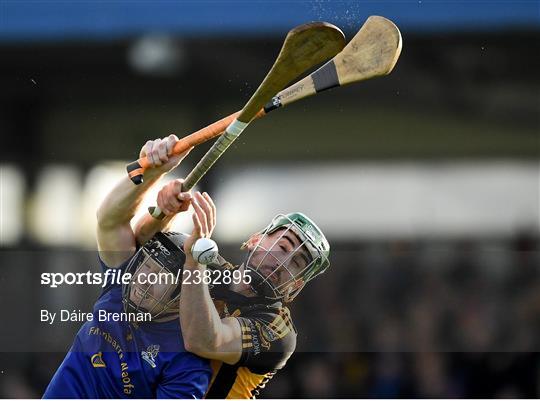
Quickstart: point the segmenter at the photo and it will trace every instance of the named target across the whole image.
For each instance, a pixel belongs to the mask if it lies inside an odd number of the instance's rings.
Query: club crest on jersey
[[[261,345],[264,349],[268,350],[270,347],[270,342],[269,337],[270,333],[268,329],[265,325],[261,325],[259,322],[255,322],[256,327],[259,333],[259,336],[253,338],[253,344],[257,343],[257,349],[255,353],[256,354],[259,352],[258,349]]]
[[[141,352],[141,356],[152,368],[156,368],[156,363],[155,359],[157,356],[159,352],[160,346],[158,345],[151,345],[149,346],[148,346],[147,350]]]
[[[106,367],[106,365],[102,358],[102,352],[99,352],[93,355],[92,354],[91,360],[92,366],[95,368],[99,368]]]
[[[269,343],[270,343],[276,340],[277,338],[276,334],[267,326],[265,325],[261,325],[259,330],[263,338]]]

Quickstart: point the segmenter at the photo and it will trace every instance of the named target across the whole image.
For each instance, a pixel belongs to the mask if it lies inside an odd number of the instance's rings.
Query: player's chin
[[[133,286],[131,289],[130,294],[130,300],[133,302],[138,302],[144,299],[144,294],[145,290],[137,286]]]
[[[137,309],[145,309],[145,304],[146,302],[141,298],[137,296],[130,296],[129,300],[133,305],[137,305]]]
[[[279,277],[275,274],[268,273],[270,274],[263,273],[264,280],[269,282],[275,287],[277,287],[280,283]]]

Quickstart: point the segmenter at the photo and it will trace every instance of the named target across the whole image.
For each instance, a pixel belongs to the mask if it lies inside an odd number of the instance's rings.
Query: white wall
[[[414,236],[507,236],[522,228],[540,230],[539,208],[540,162],[493,161],[489,162],[377,163],[290,165],[250,165],[243,168],[221,168],[217,187],[212,195],[218,207],[218,224],[215,237],[221,241],[237,242],[265,226],[274,215],[281,212],[303,211],[314,219],[331,239],[383,238]],[[29,231],[34,239],[49,245],[80,245],[95,248],[95,211],[105,195],[125,173],[124,161],[98,165],[85,176],[72,166],[52,165],[44,168],[33,191],[27,189],[20,173],[14,166],[0,165],[1,245],[16,244],[24,229]],[[191,230],[191,217],[184,214],[176,220],[173,229],[186,232]],[[138,215],[146,214],[146,207],[155,203],[157,187],[146,199]],[[185,166],[174,175],[185,176]],[[25,212],[28,219],[26,228],[24,224]]]
[[[219,215],[218,237],[236,241],[245,238],[246,234],[259,229],[277,212],[302,211],[311,216],[333,238],[347,239],[353,237],[369,238],[406,236],[509,235],[524,227],[539,230],[539,211],[540,164],[536,162],[497,161],[493,162],[381,163],[363,163],[332,165],[271,166],[223,171],[223,183],[215,194]]]

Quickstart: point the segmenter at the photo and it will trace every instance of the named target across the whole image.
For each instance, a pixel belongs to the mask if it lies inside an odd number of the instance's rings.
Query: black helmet
[[[183,249],[183,245],[187,236],[181,233],[171,232],[166,233],[158,232],[136,252],[126,268],[125,272],[131,274],[131,282],[122,285],[122,298],[125,312],[142,312],[151,313],[152,319],[165,317],[178,313],[178,302],[180,295],[183,268],[185,261],[185,255]],[[139,280],[139,274],[145,267],[154,272],[161,282],[169,286],[157,297],[154,292],[154,284],[141,284]]]

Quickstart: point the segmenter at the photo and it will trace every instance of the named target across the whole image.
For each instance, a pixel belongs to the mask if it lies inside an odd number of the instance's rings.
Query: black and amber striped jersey
[[[235,317],[239,321],[242,332],[242,356],[238,363],[230,365],[215,360],[211,363],[213,374],[210,386],[205,398],[230,398],[237,399],[254,398],[278,370],[282,368],[295,349],[297,332],[292,322],[289,309],[278,302],[271,304],[265,304],[261,302],[252,302],[257,299],[244,297],[231,291],[211,291],[216,305],[222,317]],[[242,302],[243,297],[246,301]]]

